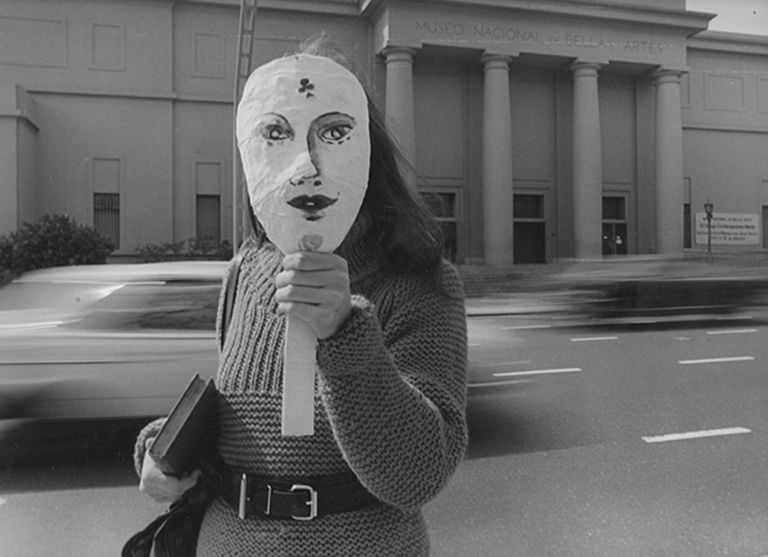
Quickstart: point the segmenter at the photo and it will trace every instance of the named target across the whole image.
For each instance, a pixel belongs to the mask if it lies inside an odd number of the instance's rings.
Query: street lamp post
[[[714,206],[708,198],[707,201],[704,205],[708,227],[707,232],[707,261],[709,264],[712,260],[712,246],[711,242],[712,238],[711,229],[711,224],[713,216],[713,210]]]

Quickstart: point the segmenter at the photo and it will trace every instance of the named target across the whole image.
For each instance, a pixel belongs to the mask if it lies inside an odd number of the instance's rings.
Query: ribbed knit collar
[[[361,211],[344,240],[335,253],[342,257],[347,261],[351,284],[356,284],[371,276],[380,272],[376,243],[371,232],[373,217],[366,212]],[[254,237],[250,237],[244,244],[243,249],[259,252],[261,261],[268,268],[273,268],[275,275],[280,269],[283,256],[277,247],[267,239],[260,245]]]

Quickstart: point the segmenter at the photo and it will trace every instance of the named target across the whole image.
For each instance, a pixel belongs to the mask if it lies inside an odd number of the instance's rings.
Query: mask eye
[[[270,144],[286,140],[290,140],[294,138],[294,131],[291,125],[282,115],[274,113],[267,113],[261,119],[257,126],[256,131],[257,135],[261,137]]]
[[[354,128],[356,123],[354,118],[347,114],[337,112],[325,114],[319,117],[313,122],[312,126],[317,137],[321,141],[328,144],[339,144],[348,140]]]
[[[270,141],[279,141],[289,139],[292,137],[292,131],[280,124],[273,123],[265,125],[262,129],[262,134],[264,138]]]
[[[328,126],[318,131],[318,135],[320,139],[328,143],[334,143],[339,142],[345,138],[350,133],[353,128],[350,124],[343,123]]]

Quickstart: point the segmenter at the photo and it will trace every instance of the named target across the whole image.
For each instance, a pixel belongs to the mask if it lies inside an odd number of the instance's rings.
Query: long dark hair
[[[443,244],[443,237],[440,227],[414,191],[416,184],[408,185],[403,175],[403,168],[410,168],[386,129],[381,115],[369,97],[369,117],[371,152],[369,182],[361,209],[372,217],[373,224],[369,232],[375,240],[383,266],[403,272],[435,273],[439,267]],[[414,177],[416,172],[410,172]]]

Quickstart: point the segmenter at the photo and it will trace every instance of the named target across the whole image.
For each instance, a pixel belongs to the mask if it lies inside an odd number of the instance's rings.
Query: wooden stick
[[[297,317],[287,316],[284,350],[282,415],[282,436],[291,436],[314,435],[314,404],[315,384],[316,350],[317,339],[311,327],[304,321]]]

